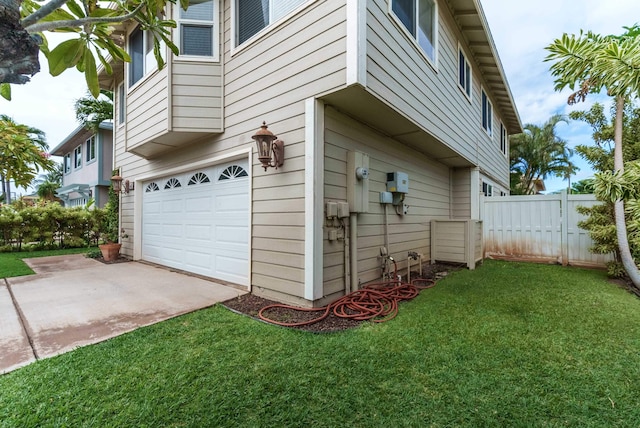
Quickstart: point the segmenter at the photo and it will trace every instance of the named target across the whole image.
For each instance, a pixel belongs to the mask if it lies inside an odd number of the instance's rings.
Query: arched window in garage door
[[[245,169],[238,165],[232,165],[223,170],[219,177],[218,181],[228,180],[241,177],[247,177],[248,175]]]
[[[154,182],[150,182],[146,187],[145,192],[148,193],[158,191],[160,190],[158,185]]]
[[[181,184],[177,178],[170,178],[165,185],[164,188],[166,190],[183,187],[182,186]]]
[[[201,172],[196,172],[190,179],[188,183],[188,186],[197,185],[199,184],[210,183],[210,179],[209,178],[205,173]]]

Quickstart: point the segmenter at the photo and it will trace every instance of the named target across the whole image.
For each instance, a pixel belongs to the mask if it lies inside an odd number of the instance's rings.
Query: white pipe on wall
[[[358,277],[357,254],[358,249],[357,242],[357,213],[351,213],[349,222],[350,236],[349,242],[350,246],[350,260],[351,292],[357,291],[358,287]]]

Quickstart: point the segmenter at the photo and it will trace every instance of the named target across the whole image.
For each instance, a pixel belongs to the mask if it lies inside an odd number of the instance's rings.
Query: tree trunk
[[[3,182],[3,186],[5,190],[5,198],[6,204],[10,204],[11,202],[11,190],[10,181],[11,180],[7,179]]]
[[[19,7],[22,0],[0,0],[0,83],[4,83],[23,84],[29,81],[31,76],[39,72],[40,66],[38,58],[40,36],[30,34],[21,26]]]
[[[625,270],[636,288],[640,288],[640,271],[634,260],[629,247],[624,208],[624,202],[621,200],[617,200],[614,205],[615,211],[615,218],[616,232],[621,260]],[[614,154],[614,171],[624,172],[624,162],[622,148],[623,115],[624,111],[624,96],[616,96],[616,103],[615,131],[614,136],[615,143]]]

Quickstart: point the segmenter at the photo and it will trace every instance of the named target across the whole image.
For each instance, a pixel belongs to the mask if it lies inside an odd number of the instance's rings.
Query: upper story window
[[[460,87],[468,98],[471,99],[472,87],[472,75],[471,66],[464,53],[460,47],[459,50],[459,78],[458,83]]]
[[[492,136],[492,124],[493,118],[492,105],[487,95],[483,89],[482,91],[482,126],[485,130],[489,136]]]
[[[138,27],[131,32],[128,38],[128,52],[131,58],[129,65],[129,87],[133,86],[146,75],[157,69],[157,61],[154,55],[154,42],[153,35],[147,31],[143,31]],[[164,51],[164,44],[162,41],[160,51],[162,55]]]
[[[180,55],[190,56],[213,57],[216,53],[215,32],[215,19],[217,15],[216,5],[218,1],[210,0],[191,0],[186,11],[179,7],[179,45]]]
[[[124,83],[123,83],[118,86],[117,93],[117,117],[118,125],[124,125],[126,118],[126,93]]]
[[[435,0],[391,0],[391,9],[395,15],[416,41],[429,59],[435,62],[436,50],[437,18],[437,4]]]
[[[502,153],[506,156],[508,152],[508,142],[507,131],[503,123],[500,123],[500,149]]]
[[[71,154],[67,153],[69,154],[64,155],[64,159],[63,163],[64,169],[64,173],[67,174],[71,171]]]
[[[236,47],[248,40],[263,29],[279,20],[308,0],[235,0],[236,12]]]
[[[82,165],[82,146],[79,146],[75,148],[74,153],[74,168],[76,169],[81,167]]]
[[[482,191],[485,197],[486,196],[493,196],[493,186],[483,181],[482,184]]]
[[[85,159],[86,163],[93,161],[96,159],[96,140],[95,135],[87,139],[85,143]]]

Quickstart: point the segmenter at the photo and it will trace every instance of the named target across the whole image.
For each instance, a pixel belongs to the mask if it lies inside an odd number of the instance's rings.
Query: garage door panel
[[[185,235],[187,239],[191,239],[209,241],[212,239],[212,231],[213,229],[211,225],[202,224],[202,225],[189,224],[185,226]]]
[[[248,162],[244,160],[162,178],[143,184],[142,237],[142,259],[188,271],[241,284],[248,285],[249,231],[249,195]]]
[[[216,256],[215,262],[218,272],[229,278],[236,278],[236,281],[239,281],[241,277],[247,275],[248,262],[240,260],[234,257],[222,256]]]

